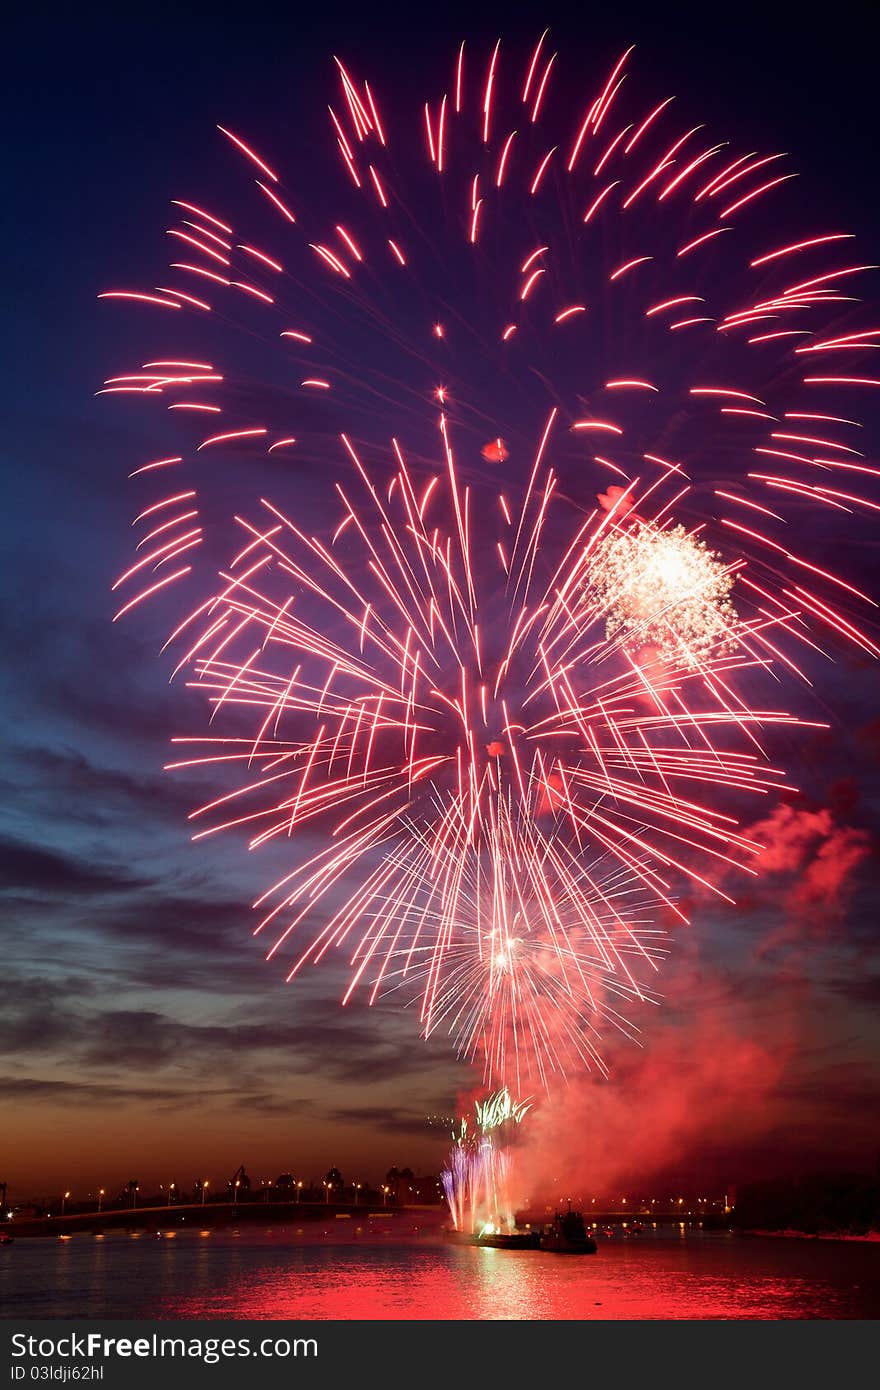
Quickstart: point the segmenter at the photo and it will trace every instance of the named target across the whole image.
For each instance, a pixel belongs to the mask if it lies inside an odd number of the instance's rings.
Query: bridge
[[[83,1233],[102,1234],[110,1232],[154,1232],[232,1227],[245,1224],[314,1224],[324,1221],[363,1220],[373,1222],[391,1222],[438,1230],[449,1221],[446,1203],[407,1204],[308,1200],[265,1200],[257,1199],[182,1203],[83,1211],[40,1217],[18,1217],[3,1223],[2,1230],[14,1237],[65,1237]],[[730,1213],[719,1203],[680,1203],[676,1202],[635,1207],[579,1204],[586,1222],[604,1226],[641,1226],[700,1223],[709,1228],[727,1228]],[[550,1219],[555,1208],[550,1205],[518,1213],[519,1222],[539,1225]]]
[[[265,1200],[216,1201],[167,1205],[93,1209],[39,1217],[16,1217],[3,1223],[1,1230],[14,1237],[45,1236],[68,1236],[85,1232],[102,1233],[113,1231],[167,1231],[179,1229],[200,1229],[228,1227],[248,1223],[276,1224],[315,1223],[325,1220],[350,1219],[385,1220],[418,1215],[422,1220],[434,1218],[439,1228],[448,1213],[445,1204],[374,1204],[362,1201],[346,1203],[320,1200]]]

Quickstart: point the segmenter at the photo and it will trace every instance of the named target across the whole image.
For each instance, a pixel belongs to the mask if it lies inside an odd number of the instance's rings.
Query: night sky
[[[161,626],[150,621],[112,625],[111,581],[126,564],[132,499],[125,475],[165,439],[141,437],[136,415],[94,394],[104,377],[140,350],[132,316],[95,301],[101,288],[144,281],[154,263],[168,200],[192,187],[194,173],[221,189],[231,167],[213,126],[221,120],[281,154],[317,137],[333,79],[331,52],[353,59],[402,114],[417,107],[462,37],[485,50],[499,34],[523,47],[549,22],[567,63],[600,71],[631,41],[708,122],[733,129],[742,145],[791,151],[816,204],[859,235],[862,255],[880,260],[875,58],[864,34],[868,7],[838,5],[820,26],[762,7],[561,7],[521,20],[500,8],[402,19],[377,7],[274,10],[260,6],[148,7],[135,16],[94,7],[7,21],[4,371],[3,722],[0,979],[0,1176],[20,1193],[228,1175],[242,1160],[259,1178],[287,1169],[310,1176],[337,1162],[351,1176],[379,1177],[392,1162],[436,1171],[446,1137],[426,1116],[448,1113],[473,1080],[440,1039],[420,1043],[416,1019],[390,1009],[338,1008],[334,966],[287,986],[251,937],[251,902],[264,883],[240,844],[189,841],[185,817],[200,793],[161,772],[181,704],[155,657]],[[771,852],[755,884],[728,883],[738,908],[693,903],[694,928],[674,942],[661,1010],[639,1016],[644,1049],[613,1048],[611,1082],[578,1084],[535,1128],[556,1154],[559,1131],[581,1135],[552,1177],[605,1183],[663,1170],[693,1185],[824,1166],[875,1166],[880,968],[876,858],[880,740],[876,669],[845,654],[821,688],[821,713],[833,726],[800,742],[796,778],[803,796],[760,813]],[[876,546],[862,528],[849,572],[876,589]],[[321,161],[308,159],[296,179],[300,203],[321,195]],[[315,508],[321,477],[306,470],[298,480],[300,506]],[[536,1182],[546,1173],[547,1146],[535,1148]]]

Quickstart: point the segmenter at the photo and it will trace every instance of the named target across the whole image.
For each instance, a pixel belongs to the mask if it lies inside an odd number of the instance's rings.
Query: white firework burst
[[[730,596],[734,583],[734,569],[684,526],[660,530],[642,522],[609,533],[599,546],[589,576],[589,599],[605,608],[607,640],[638,648],[653,647],[661,658],[689,666],[737,645],[738,616]]]

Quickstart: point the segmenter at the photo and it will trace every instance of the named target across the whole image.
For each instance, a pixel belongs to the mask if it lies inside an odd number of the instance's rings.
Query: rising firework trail
[[[289,978],[333,952],[349,961],[349,997],[415,997],[425,1036],[442,1024],[497,1083],[542,1084],[578,1065],[601,1066],[600,1027],[624,1028],[619,1001],[652,999],[661,921],[682,920],[681,884],[716,893],[730,864],[745,869],[761,848],[738,830],[741,806],[784,785],[766,746],[773,729],[798,724],[785,692],[810,678],[843,642],[876,657],[867,596],[825,561],[823,527],[832,519],[878,511],[850,403],[880,385],[859,363],[880,341],[880,329],[858,325],[853,287],[870,268],[852,255],[848,233],[813,225],[797,232],[784,203],[795,179],[779,154],[738,153],[679,116],[673,99],[643,105],[623,54],[574,114],[546,33],[522,65],[499,46],[479,57],[462,44],[418,126],[390,119],[396,103],[339,61],[322,198],[305,206],[270,155],[224,125],[217,128],[248,180],[229,215],[198,194],[173,199],[172,262],[157,286],[104,292],[166,322],[174,333],[102,390],[170,414],[173,447],[138,464],[137,558],[116,583],[120,618],[149,601],[169,615],[171,665],[202,697],[211,722],[183,739],[173,764],[229,779],[193,816],[197,837],[244,829],[252,847],[287,845],[291,866],[257,900],[270,954],[290,953]]]

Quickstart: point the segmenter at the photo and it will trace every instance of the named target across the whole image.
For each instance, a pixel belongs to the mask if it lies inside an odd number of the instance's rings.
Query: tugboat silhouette
[[[557,1212],[552,1223],[545,1227],[540,1240],[540,1249],[548,1252],[568,1254],[597,1254],[597,1244],[594,1238],[588,1234],[581,1213],[573,1210],[569,1201],[568,1210],[564,1213]]]

